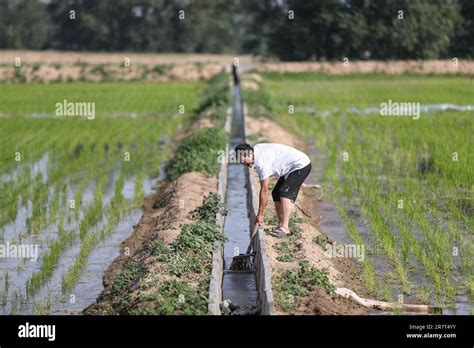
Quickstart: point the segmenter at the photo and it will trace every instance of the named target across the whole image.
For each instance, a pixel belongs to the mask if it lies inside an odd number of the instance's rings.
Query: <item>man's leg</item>
[[[288,234],[289,232],[289,226],[288,226],[291,213],[291,200],[288,198],[284,197],[280,197],[280,203],[282,211],[282,219],[280,227],[284,232]]]
[[[300,188],[304,181],[311,171],[311,164],[308,164],[307,166],[299,170],[293,172],[289,174],[287,178],[279,188],[279,193],[280,201],[282,212],[282,222],[280,227],[285,233],[289,234],[289,221],[291,214],[292,205],[292,201],[295,202],[299,192]]]
[[[272,197],[275,204],[275,209],[277,214],[278,220],[278,226],[276,227],[280,227],[282,223],[283,217],[283,212],[280,200],[279,190],[281,186],[284,182],[284,177],[280,177],[272,191]]]
[[[283,215],[282,206],[280,201],[275,201],[275,209],[277,214],[278,220],[278,226],[276,227],[281,227],[283,219]]]

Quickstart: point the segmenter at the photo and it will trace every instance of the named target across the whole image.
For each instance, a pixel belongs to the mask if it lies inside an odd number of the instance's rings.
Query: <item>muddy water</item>
[[[248,213],[248,209],[249,205],[247,193],[247,185],[245,171],[247,168],[239,164],[231,163],[228,167],[228,173],[226,197],[226,207],[229,211],[225,218],[224,229],[224,233],[228,239],[224,245],[224,271],[222,287],[223,299],[242,306],[255,306],[257,303],[257,287],[254,271],[233,271],[229,269],[233,256],[238,255],[240,253],[245,253],[250,241],[250,223]],[[233,86],[234,102],[231,132],[230,148],[232,149],[238,144],[244,142],[245,138],[242,105],[239,86]]]

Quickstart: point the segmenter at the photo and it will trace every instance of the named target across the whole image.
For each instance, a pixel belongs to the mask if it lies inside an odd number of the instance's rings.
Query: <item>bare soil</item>
[[[179,81],[195,81],[207,79],[222,71],[223,68],[229,69],[234,57],[229,55],[189,54],[155,54],[119,53],[92,53],[76,52],[42,51],[4,50],[0,52],[0,81],[5,83],[14,82],[37,82],[41,83],[58,82],[89,81],[97,82],[106,81],[137,81],[156,82]],[[243,63],[250,62],[250,56],[241,56],[239,60]],[[21,63],[18,67],[14,65],[19,57]]]
[[[229,70],[235,56],[227,55],[199,54],[175,54],[133,53],[129,52],[117,53],[98,53],[54,51],[0,50],[0,82],[4,83],[33,82],[40,83],[86,81],[100,82],[105,81],[135,81],[156,82],[179,81],[196,81],[210,78],[224,69]],[[348,65],[341,62],[283,62],[271,61],[263,62],[257,57],[243,55],[239,56],[240,64],[254,69],[258,72],[318,72],[330,74],[369,73],[382,73],[393,74],[410,73],[433,74],[474,74],[474,61],[462,60],[455,62],[451,60],[436,60],[418,61],[414,60],[400,61],[350,61]],[[253,90],[258,89],[262,78],[257,74],[248,74],[242,78],[242,87]],[[19,57],[21,65],[16,68],[14,64]],[[130,64],[124,66],[125,61]]]
[[[124,82],[130,81],[153,82],[184,81],[196,81],[208,79],[222,71],[227,66],[216,63],[182,63],[174,65],[164,66],[157,66],[138,63],[125,67],[122,65],[111,63],[99,64],[89,63],[79,66],[68,63],[55,64],[37,63],[32,64],[24,62],[20,67],[15,67],[11,64],[0,65],[0,81],[6,83],[16,83],[21,82],[32,83],[69,82],[79,81],[100,82],[113,82],[117,81]]]
[[[460,60],[456,63],[451,60],[426,60],[424,61],[410,60],[404,61],[349,61],[349,64],[344,65],[342,61],[338,62],[298,62],[276,63],[258,63],[254,66],[258,72],[278,72],[282,73],[286,72],[290,73],[301,72],[318,72],[330,74],[371,73],[380,73],[395,74],[410,73],[433,74],[474,74],[474,61],[470,60]]]
[[[319,215],[318,208],[319,204],[313,188],[303,186],[295,204],[298,215],[304,220],[299,226],[302,230],[299,239],[294,242],[299,250],[295,255],[295,261],[289,262],[283,262],[276,259],[282,254],[277,249],[277,244],[282,243],[280,239],[267,234],[265,240],[267,247],[272,273],[273,290],[275,291],[275,279],[285,271],[297,267],[299,260],[308,260],[310,265],[319,269],[327,269],[330,282],[337,287],[347,287],[361,294],[365,294],[361,277],[361,266],[350,259],[338,258],[330,258],[326,256],[322,247],[312,242],[315,237],[324,233],[318,225],[324,217]],[[314,287],[309,295],[304,298],[298,300],[291,314],[362,314],[369,313],[367,309],[335,295],[328,295],[322,288]],[[304,142],[269,119],[261,117],[257,118],[246,117],[246,127],[248,136],[256,142],[271,142],[280,143],[304,150],[309,146]],[[268,219],[276,216],[271,197],[266,212]],[[253,178],[255,187],[259,188],[258,175],[254,172]],[[287,314],[278,303],[276,308],[280,313]],[[273,179],[274,184],[277,179]]]
[[[55,63],[70,64],[81,62],[92,64],[104,64],[108,63],[115,64],[122,64],[125,57],[129,58],[132,65],[135,63],[155,65],[156,64],[173,64],[196,63],[205,63],[232,64],[234,56],[230,55],[212,54],[167,54],[145,53],[119,52],[121,53],[87,52],[59,51],[49,50],[41,51],[19,50],[0,50],[0,64],[13,64],[16,57],[20,57],[24,62],[31,63],[44,63],[51,64]],[[248,55],[239,55],[240,64],[251,63],[252,57]]]

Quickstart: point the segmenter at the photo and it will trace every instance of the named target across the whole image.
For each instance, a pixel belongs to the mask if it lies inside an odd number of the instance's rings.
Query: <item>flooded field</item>
[[[34,92],[38,87],[34,85],[1,86],[3,91],[16,97],[1,100],[0,111],[5,117],[0,120],[1,173],[0,190],[0,253],[0,313],[5,314],[68,314],[77,312],[94,302],[103,288],[102,279],[103,273],[113,259],[118,256],[120,243],[130,235],[142,214],[140,205],[144,197],[153,193],[156,183],[164,177],[164,166],[171,139],[188,118],[169,102],[162,109],[156,100],[169,97],[171,93],[176,93],[171,99],[178,103],[179,88],[163,89],[164,95],[155,94],[155,103],[124,106],[124,99],[115,106],[111,101],[127,95],[126,90],[138,90],[136,86],[129,88],[125,84],[111,89],[96,88],[97,113],[94,118],[54,115],[55,105],[52,101],[55,95],[60,102],[64,95],[86,99],[91,96],[89,86],[83,86],[85,94],[81,95],[77,85],[56,86],[42,86],[41,91],[48,94],[46,100]],[[193,107],[199,84],[182,85],[188,92],[185,101],[190,111]],[[144,113],[137,117],[113,116],[118,112],[135,110]],[[31,117],[32,112],[43,113],[45,117]],[[25,92],[23,99],[16,93],[20,88]]]

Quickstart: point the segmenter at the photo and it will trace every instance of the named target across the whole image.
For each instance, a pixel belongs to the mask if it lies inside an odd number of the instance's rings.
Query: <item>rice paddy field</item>
[[[269,117],[306,140],[314,168],[310,180],[322,187],[315,192],[320,199],[321,229],[339,244],[365,246],[365,257],[361,260],[364,286],[374,299],[433,304],[445,308],[444,313],[472,314],[474,297],[474,169],[473,165],[474,83],[470,77],[447,75],[328,75],[317,73],[268,73],[262,73],[258,88],[243,91],[250,115]],[[100,83],[0,84],[0,244],[4,252],[9,245],[36,246],[36,254],[29,257],[0,257],[0,314],[58,314],[79,311],[95,301],[102,288],[104,270],[118,255],[120,243],[129,236],[142,216],[140,205],[162,177],[170,146],[177,132],[200,110],[228,97],[227,79],[223,76],[223,90],[213,91],[204,82],[128,83]],[[381,102],[419,103],[420,115],[380,116]],[[58,114],[58,105],[77,102],[93,103],[93,115],[69,116],[65,109]]]
[[[246,91],[244,98],[249,104],[251,114],[265,114],[308,141],[313,163],[312,182],[323,185],[320,194],[322,205],[328,203],[327,214],[334,214],[341,223],[336,227],[345,230],[345,236],[331,235],[331,226],[324,227],[324,214],[321,228],[339,243],[353,243],[365,246],[365,258],[363,262],[364,284],[375,298],[393,301],[408,301],[433,304],[449,308],[445,313],[472,314],[474,306],[474,155],[473,151],[474,115],[474,81],[468,76],[384,75],[380,74],[331,76],[317,73],[263,73],[259,91]],[[420,103],[420,117],[400,116],[382,117],[379,112],[381,104],[390,101]]]
[[[154,184],[159,180],[168,151],[170,140],[189,118],[202,86],[201,82],[171,82],[164,84],[124,83],[24,84],[0,85],[0,242],[5,248],[8,244],[38,246],[38,263],[26,258],[0,257],[0,314],[20,314],[24,313],[45,314],[77,309],[93,302],[101,289],[104,259],[111,261],[117,256],[117,250],[111,247],[118,244],[130,234],[141,215],[139,207],[145,196],[152,193]],[[81,102],[94,103],[94,117],[75,117],[57,114],[56,104],[66,102]]]

